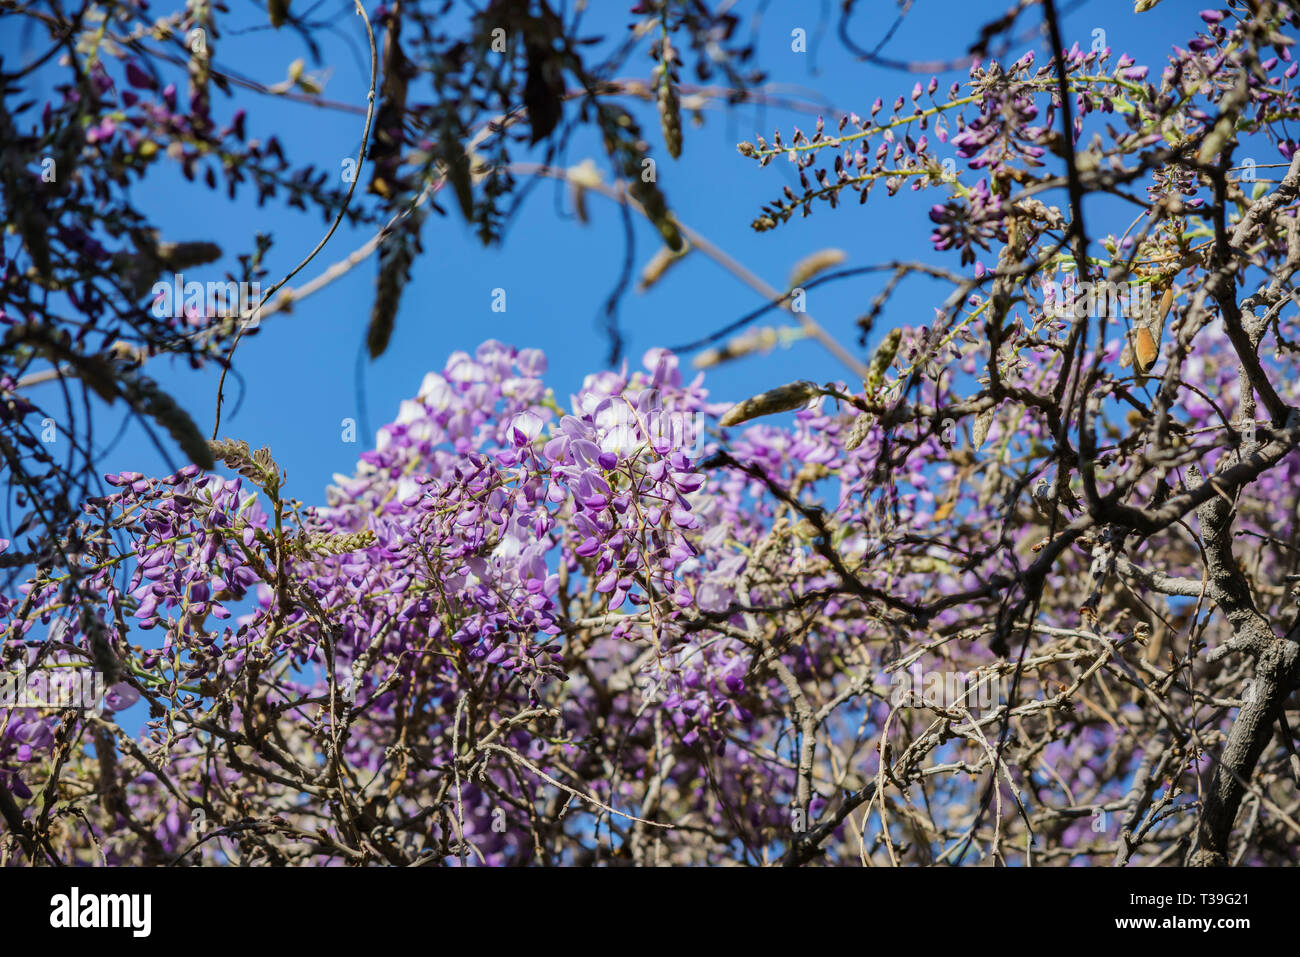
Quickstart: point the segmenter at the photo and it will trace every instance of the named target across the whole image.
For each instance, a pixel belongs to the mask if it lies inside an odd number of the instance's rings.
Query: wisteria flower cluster
[[[1251,2],[1203,12],[1162,71],[1064,44],[1048,4],[1049,56],[971,63],[967,80],[940,97],[938,77],[837,127],[739,145],[761,164],[788,157],[802,181],[755,218],[760,232],[885,181],[886,199],[933,189],[931,259],[897,263],[861,325],[865,342],[899,282],[917,274],[949,287],[928,324],[894,324],[853,380],[770,382],[722,401],[666,349],[590,376],[563,402],[548,384],[544,352],[490,341],[430,372],[350,474],[336,476],[318,505],[295,499],[273,452],[227,438],[206,444],[214,468],[108,475],[106,493],[86,499],[63,563],[45,562],[1,602],[4,664],[29,674],[93,669],[105,682],[93,709],[18,702],[0,713],[0,859],[123,864],[609,864],[1296,863],[1295,692],[1300,686],[1297,322],[1289,281],[1300,265],[1300,152],[1285,132],[1298,119],[1290,34],[1300,20],[1286,3]],[[734,359],[762,338],[749,334],[713,352]],[[1283,161],[1265,165],[1248,154],[1266,147]]]

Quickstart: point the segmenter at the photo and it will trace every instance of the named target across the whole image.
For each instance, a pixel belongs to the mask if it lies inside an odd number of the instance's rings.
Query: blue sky
[[[604,368],[609,344],[599,325],[603,303],[617,280],[625,252],[622,218],[614,204],[593,195],[587,226],[574,220],[565,190],[548,181],[536,186],[501,247],[484,249],[447,199],[448,217],[430,217],[388,352],[364,369],[369,432],[394,418],[401,399],[413,396],[425,372],[442,367],[448,354],[492,339],[547,351],[550,383],[563,405],[588,373]],[[897,257],[934,259],[956,267],[956,257],[931,252],[926,212],[936,193],[873,194],[867,206],[819,207],[814,215],[760,235],[748,226],[763,204],[796,179],[784,161],[762,168],[736,153],[736,142],[813,126],[816,117],[767,107],[708,110],[703,128],[688,127],[680,161],[667,157],[653,110],[633,102],[659,164],[659,182],[678,217],[774,286],[782,287],[793,263],[819,248],[840,247],[854,267]],[[371,306],[377,265],[373,257],[287,314],[274,315],[239,350],[236,365],[248,388],[238,412],[232,415],[239,386],[229,386],[221,434],[269,447],[289,473],[289,493],[309,503],[319,501],[332,473],[351,471],[369,438],[343,442],[341,420],[358,416],[353,377]],[[909,92],[917,76],[856,63],[834,34],[839,5],[781,1],[764,10],[756,59],[782,91],[825,104],[829,126],[840,110],[866,113],[876,95],[891,100]],[[274,234],[271,279],[284,275],[325,233],[323,219],[270,202],[259,210],[248,195],[232,202],[164,166],[136,189],[136,200],[169,240],[216,240],[228,259],[189,278],[218,279],[261,230]],[[284,80],[291,60],[306,56],[308,72],[333,67],[324,94],[332,100],[364,104],[368,74],[362,25],[349,2],[322,2],[315,16],[335,18],[336,30],[320,35],[324,63],[317,65],[294,33],[267,29],[263,6],[237,0],[216,45],[216,64],[268,84]],[[627,355],[635,365],[647,348],[695,339],[763,303],[759,296],[695,252],[648,294],[628,293],[620,310]],[[279,136],[292,163],[336,171],[357,150],[363,118],[237,89],[233,101],[214,90],[214,115],[222,123],[239,107],[247,108],[249,137]],[[1196,4],[1173,0],[1146,14],[1133,15],[1132,0],[1065,4],[1064,42],[1089,47],[1098,28],[1109,45],[1159,69],[1172,42],[1182,42],[1200,26]],[[895,59],[948,59],[961,55],[981,24],[1004,10],[1005,3],[919,0],[886,51]],[[797,378],[853,380],[851,374],[814,343],[807,342],[711,370],[706,381],[715,399],[737,399]],[[809,291],[808,312],[856,352],[856,320],[879,288],[879,276],[829,283]],[[212,426],[217,374],[159,358],[148,367],[208,431]],[[895,325],[928,322],[947,290],[912,279],[885,312],[873,338]],[[104,471],[163,472],[165,463],[135,424],[103,461]],[[860,46],[872,47],[893,22],[895,4],[878,0],[861,6],[850,30]],[[371,232],[344,226],[293,284],[307,281],[366,242]],[[627,3],[603,0],[587,13],[585,32],[620,41],[630,20]],[[604,169],[600,146],[591,135],[577,135],[558,162],[572,166],[590,157]],[[33,48],[9,21],[0,37],[0,50],[11,67]],[[660,245],[651,226],[637,221],[637,272]],[[647,76],[652,64],[643,46],[622,74]],[[101,443],[116,433],[120,414],[115,409],[98,420]],[[807,30],[809,52],[791,51],[791,30]],[[1011,58],[1044,44],[1026,36],[1008,51]],[[507,291],[507,312],[490,308],[495,287]],[[517,153],[516,160],[542,160],[541,148]],[[744,4],[741,30],[750,30],[750,5]],[[940,90],[966,74],[941,75]],[[152,16],[171,12],[166,3],[154,3]]]

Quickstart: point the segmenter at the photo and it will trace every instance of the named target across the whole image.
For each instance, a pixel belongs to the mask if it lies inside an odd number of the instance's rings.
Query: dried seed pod
[[[1143,373],[1149,372],[1159,355],[1159,347],[1149,327],[1142,326],[1135,329],[1133,335],[1133,351],[1136,368]]]
[[[991,408],[977,415],[972,430],[972,440],[974,448],[978,450],[983,444],[987,437],[988,432],[995,416],[995,409]]]
[[[740,424],[758,417],[798,409],[822,393],[822,389],[813,382],[801,380],[762,393],[738,404],[728,411],[720,420],[720,424],[724,427]]]
[[[666,37],[663,42],[662,62],[655,72],[659,75],[657,95],[657,104],[664,140],[670,156],[675,159],[680,158],[683,142],[680,100],[672,72],[672,63],[675,53]]]
[[[588,189],[600,186],[603,181],[599,170],[591,159],[587,158],[577,165],[569,169],[566,177],[571,189],[571,194],[576,214],[580,222],[585,225],[589,222],[589,217],[586,200],[586,196]]]
[[[694,368],[706,368],[758,352],[765,352],[777,345],[780,340],[780,334],[775,327],[761,327],[732,338],[720,348],[710,349],[700,353],[693,362]]]
[[[289,0],[268,0],[268,7],[269,19],[272,26],[277,29],[287,21],[290,5]]]
[[[798,261],[792,269],[787,285],[791,289],[798,287],[814,276],[843,262],[847,257],[845,251],[835,248],[827,248],[814,253]]]
[[[139,412],[152,418],[166,429],[190,460],[205,470],[211,469],[215,465],[207,442],[188,413],[177,405],[174,399],[160,388],[154,380],[144,377],[127,378],[122,384],[127,401]]]
[[[876,417],[871,413],[863,412],[856,417],[849,429],[844,442],[844,446],[847,451],[852,451],[858,448],[865,440]]]
[[[902,332],[901,328],[895,328],[888,333],[876,351],[871,360],[865,385],[868,392],[873,392],[879,389],[889,368],[897,354],[902,338]]]
[[[655,183],[641,178],[631,180],[628,186],[628,193],[641,207],[647,217],[659,231],[666,245],[675,252],[685,249],[685,241],[675,220],[668,208],[665,198]]]
[[[680,251],[674,251],[666,246],[659,247],[655,254],[642,271],[637,288],[637,292],[644,292],[653,286],[665,275],[669,268],[688,253],[691,247],[688,242]]]
[[[160,262],[166,269],[174,271],[183,271],[188,268],[213,262],[221,258],[222,250],[217,244],[204,241],[191,241],[187,242],[159,242],[154,250]]]
[[[1148,373],[1155,364],[1159,357],[1163,328],[1175,296],[1174,290],[1172,286],[1164,291],[1158,308],[1153,316],[1149,315],[1144,323],[1133,330],[1132,343],[1132,355],[1136,369],[1143,374]]]

